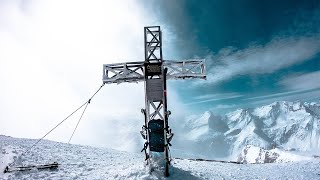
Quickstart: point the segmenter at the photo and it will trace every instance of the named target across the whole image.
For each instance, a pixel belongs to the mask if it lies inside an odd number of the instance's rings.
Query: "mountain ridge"
[[[307,151],[320,151],[320,103],[313,102],[313,103],[302,102],[276,101],[276,102],[263,106],[255,108],[240,109],[230,112],[223,116],[218,116],[209,111],[207,111],[197,119],[189,119],[187,122],[188,131],[187,138],[194,141],[201,141],[203,147],[214,149],[225,148],[221,151],[223,152],[227,151],[229,153],[219,154],[215,154],[219,157],[231,156],[234,160],[241,152],[246,145],[252,145],[266,149],[280,148],[284,150]],[[201,127],[193,124],[200,121],[201,118]],[[215,142],[216,146],[212,146]]]

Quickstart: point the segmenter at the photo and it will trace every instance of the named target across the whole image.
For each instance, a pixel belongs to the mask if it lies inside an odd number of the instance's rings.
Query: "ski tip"
[[[9,168],[10,167],[6,166],[3,172],[3,173],[7,173],[9,169]]]

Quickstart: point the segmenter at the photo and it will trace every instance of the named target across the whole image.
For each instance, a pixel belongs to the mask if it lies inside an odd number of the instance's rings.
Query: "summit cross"
[[[149,27],[144,27],[144,38],[145,60],[140,62],[128,62],[112,64],[103,64],[103,84],[110,84],[114,83],[118,84],[128,82],[138,82],[143,81],[145,89],[145,108],[141,110],[145,118],[141,133],[142,137],[146,140],[143,150],[145,152],[147,164],[151,164],[152,156],[153,152],[163,153],[165,162],[165,176],[169,176],[169,169],[170,161],[168,151],[173,135],[168,123],[168,119],[171,112],[167,110],[167,94],[166,79],[193,79],[197,78],[202,79],[206,79],[205,68],[205,59],[179,60],[180,61],[169,60],[163,60],[162,51],[162,34],[159,26],[151,26]]]

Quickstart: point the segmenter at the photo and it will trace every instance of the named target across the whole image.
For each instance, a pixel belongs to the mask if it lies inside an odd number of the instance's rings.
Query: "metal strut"
[[[163,80],[164,78],[163,85],[163,95],[164,113],[164,118],[165,116],[164,125],[165,128],[164,128],[165,148],[165,176],[168,177],[169,175],[169,167],[170,163],[169,154],[169,144],[168,140],[169,130],[168,120],[169,114],[167,110],[167,93],[166,78],[168,69],[166,68],[165,67],[163,74]],[[171,129],[170,132],[171,134]]]

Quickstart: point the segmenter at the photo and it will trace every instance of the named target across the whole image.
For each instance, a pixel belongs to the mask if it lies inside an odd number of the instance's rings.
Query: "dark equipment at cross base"
[[[140,132],[142,136],[146,141],[142,150],[145,152],[147,164],[151,164],[150,159],[152,159],[152,152],[164,152],[165,168],[165,176],[169,176],[169,167],[170,163],[169,150],[170,142],[173,138],[173,134],[168,123],[168,119],[171,112],[167,110],[167,94],[166,79],[178,79],[195,78],[206,79],[205,70],[205,63],[203,59],[183,60],[179,61],[167,60],[163,60],[162,53],[162,33],[159,26],[152,26],[148,27],[144,27],[144,37],[145,61],[139,62],[131,62],[111,64],[103,64],[103,84],[110,84],[114,83],[118,84],[126,82],[135,82],[144,81],[145,85],[145,108],[141,110],[145,118],[144,119],[145,122]]]
[[[148,122],[149,132],[149,141],[150,151],[161,152],[165,151],[164,150],[164,131],[163,132],[164,126],[164,122],[161,121],[163,120],[152,120]]]

